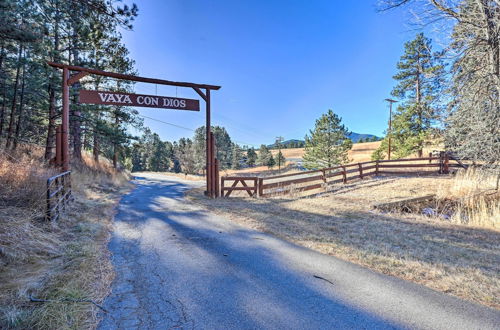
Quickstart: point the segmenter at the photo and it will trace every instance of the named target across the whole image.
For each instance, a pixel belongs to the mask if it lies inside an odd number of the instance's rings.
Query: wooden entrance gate
[[[217,161],[215,155],[215,145],[213,135],[211,131],[211,90],[220,90],[220,86],[173,81],[129,75],[51,62],[47,62],[50,66],[63,70],[62,103],[62,123],[60,131],[60,150],[59,148],[60,159],[56,159],[56,164],[61,166],[63,171],[67,171],[70,169],[69,148],[69,87],[77,82],[84,77],[90,74],[124,80],[164,85],[192,88],[206,103],[206,189],[205,194],[210,197],[214,198],[218,196],[218,176]],[[183,109],[181,106],[183,99],[175,98],[174,102],[164,100],[173,98],[163,97],[163,103],[153,100],[150,96],[125,93],[119,93],[120,97],[97,97],[98,91],[87,91],[85,97],[87,101],[83,103],[110,104],[172,109],[183,110],[194,110],[192,109]],[[185,104],[193,104],[195,100],[184,99]],[[101,94],[119,94],[111,92],[101,92]],[[76,72],[71,76],[70,71]],[[136,99],[131,98],[135,95]],[[125,100],[127,104],[123,104]]]

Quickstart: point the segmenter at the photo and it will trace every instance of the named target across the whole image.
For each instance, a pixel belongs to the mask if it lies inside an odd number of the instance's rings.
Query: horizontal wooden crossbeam
[[[220,86],[203,84],[199,84],[187,82],[178,82],[160,79],[143,77],[132,75],[123,74],[93,69],[77,66],[63,64],[51,62],[47,62],[50,66],[61,69],[67,68],[69,70],[74,71],[85,72],[97,75],[110,77],[118,79],[141,82],[157,84],[162,85],[168,85],[173,86],[186,87],[202,89],[218,90],[222,87]]]

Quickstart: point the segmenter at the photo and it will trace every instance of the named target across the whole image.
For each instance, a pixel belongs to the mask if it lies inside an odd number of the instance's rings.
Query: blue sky
[[[255,0],[251,1],[211,0],[138,0],[139,15],[131,32],[123,32],[124,41],[131,52],[139,75],[171,80],[222,85],[221,90],[212,93],[213,125],[225,126],[233,139],[241,144],[257,145],[272,143],[277,136],[302,139],[320,115],[331,109],[342,117],[345,124],[352,132],[382,135],[387,125],[388,111],[384,98],[388,97],[394,84],[392,78],[405,41],[413,37],[417,32],[407,25],[408,16],[403,9],[379,14],[376,10],[376,0],[344,1],[273,1]],[[204,101],[200,113],[160,109],[138,108],[143,115],[193,129],[205,123]],[[198,98],[192,90],[167,86],[136,84],[136,93]],[[192,136],[192,132],[147,119],[144,123],[163,138],[170,141]]]

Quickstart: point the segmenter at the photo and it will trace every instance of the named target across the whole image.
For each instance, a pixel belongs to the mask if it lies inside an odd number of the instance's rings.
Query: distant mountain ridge
[[[380,138],[374,135],[370,134],[363,134],[352,132],[347,136],[354,142],[352,143],[356,143],[359,142],[360,139],[366,140],[367,138],[371,139],[376,138],[378,141]]]
[[[380,138],[374,135],[370,134],[364,134],[352,132],[347,136],[352,140],[353,144],[358,142],[362,139],[363,140],[376,138],[378,141]],[[294,139],[288,139],[290,140],[283,141],[281,144],[282,148],[300,148],[304,146],[305,142],[304,140]],[[266,146],[270,149],[278,148],[277,147],[276,143],[272,144]]]

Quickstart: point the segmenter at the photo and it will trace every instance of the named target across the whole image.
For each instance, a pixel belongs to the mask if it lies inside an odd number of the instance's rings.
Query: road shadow
[[[123,230],[115,230],[110,246],[117,269],[117,277],[113,286],[115,293],[111,293],[106,306],[123,304],[119,296],[120,288],[130,283],[143,293],[134,295],[143,309],[163,310],[165,317],[177,325],[195,328],[217,325],[244,328],[279,328],[285,325],[289,328],[342,328],[398,329],[402,327],[393,321],[382,318],[358,306],[346,304],[342,297],[336,297],[329,288],[332,284],[314,276],[315,274],[290,269],[279,251],[262,246],[261,239],[255,239],[257,232],[230,224],[219,225],[220,221],[205,211],[187,206],[182,199],[185,191],[193,187],[184,184],[140,178],[136,189],[122,199],[114,224]],[[306,249],[280,241],[285,247],[311,253]],[[104,315],[102,329],[112,324],[111,317]],[[120,272],[122,266],[126,271]],[[203,325],[199,320],[205,320]]]

